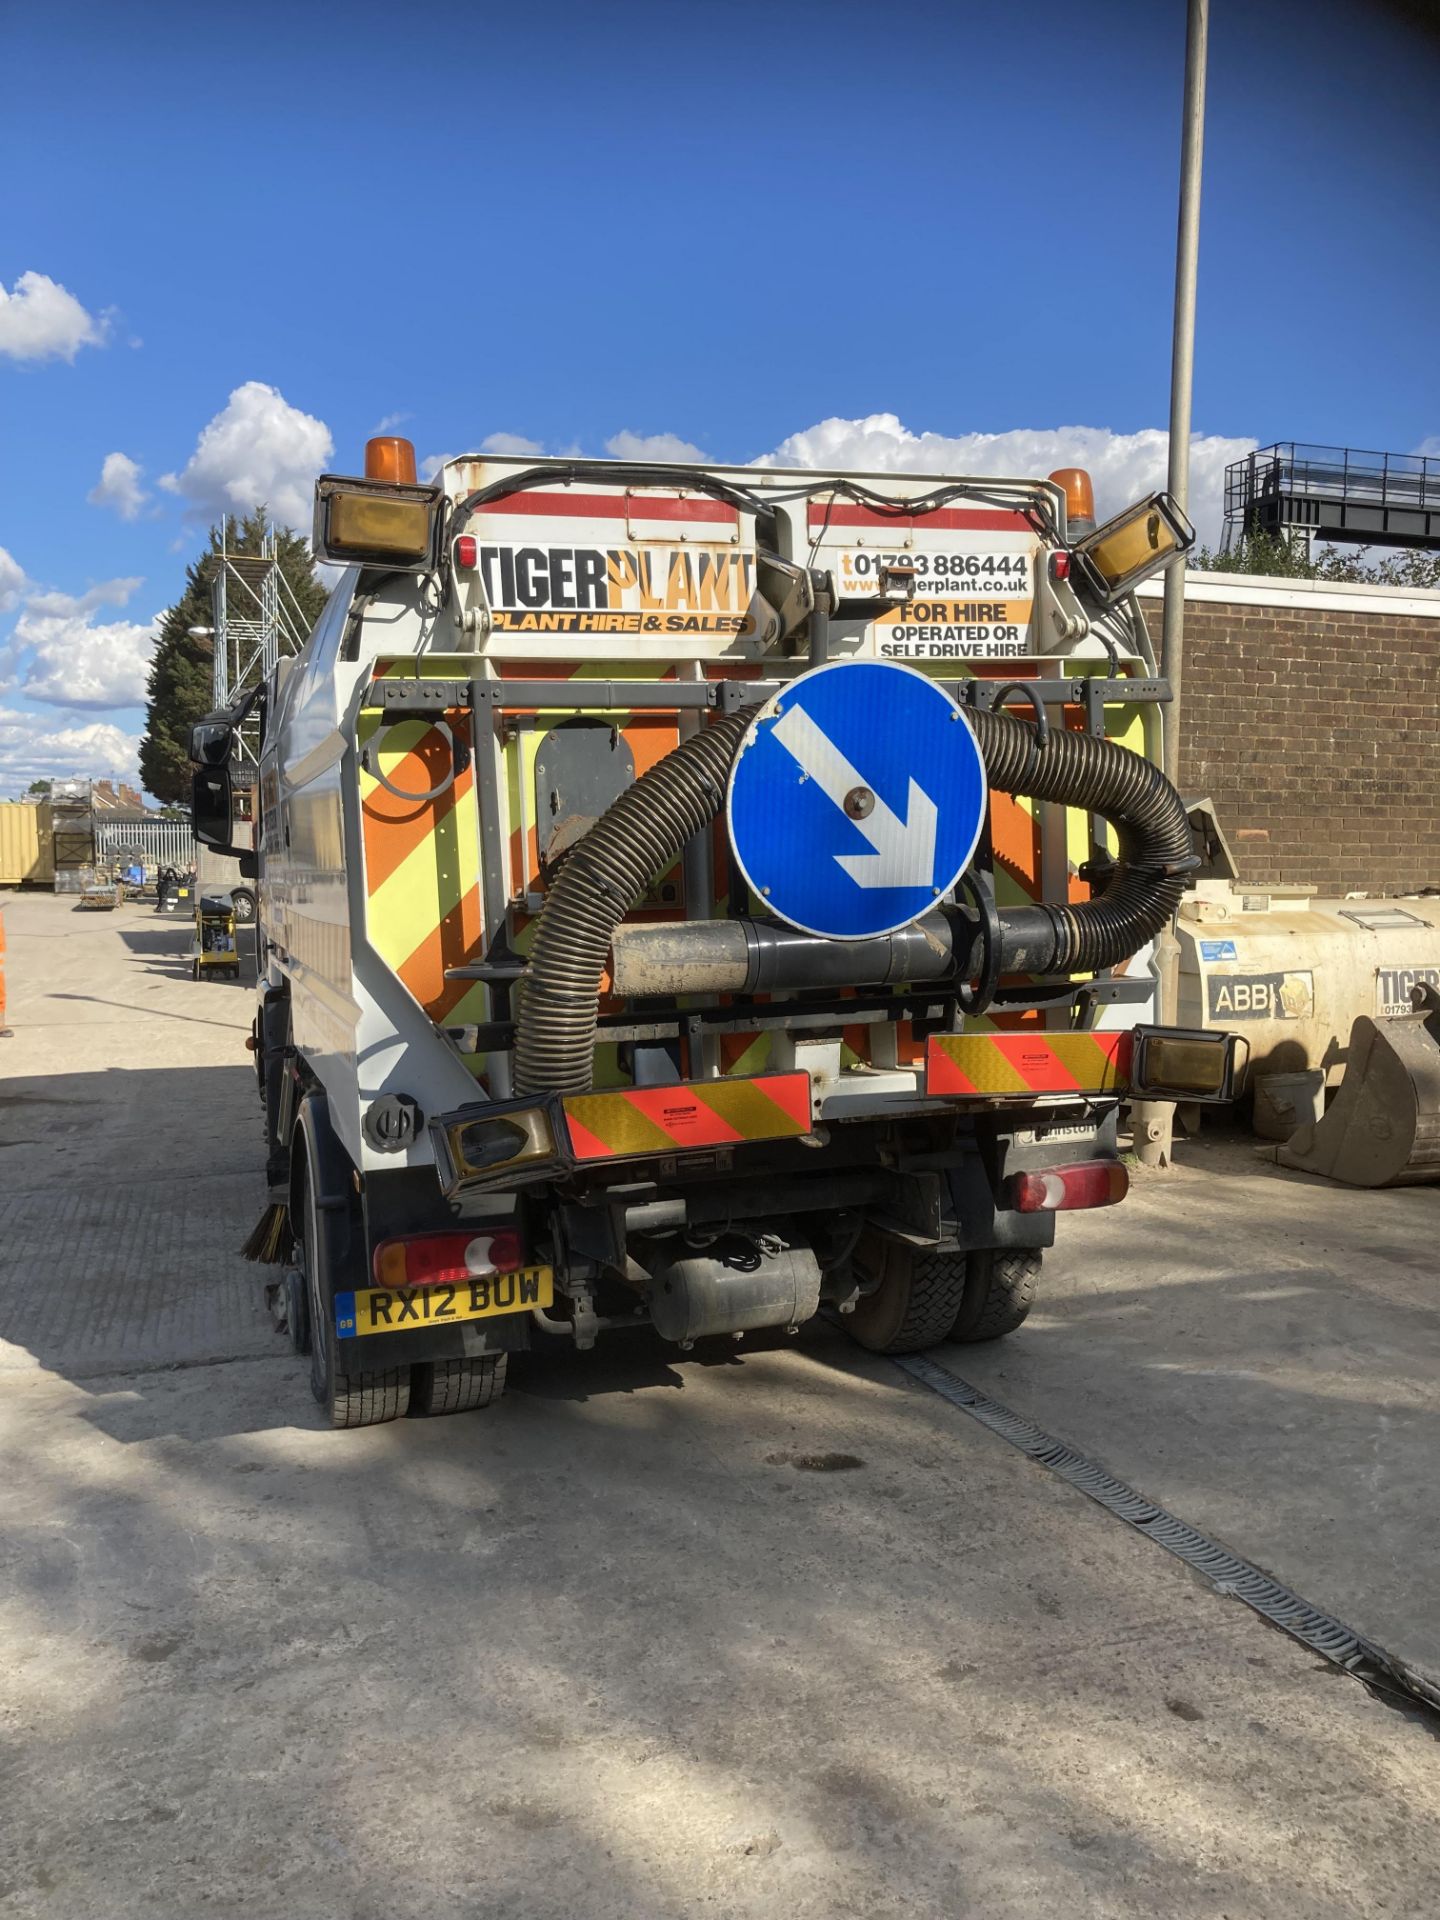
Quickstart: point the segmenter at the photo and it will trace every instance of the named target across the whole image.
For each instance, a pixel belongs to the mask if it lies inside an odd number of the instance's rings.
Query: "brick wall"
[[[1210,796],[1246,882],[1300,881],[1315,884],[1323,895],[1362,889],[1394,895],[1440,884],[1440,595],[1192,575],[1187,587],[1181,781],[1187,797]],[[1159,653],[1160,603],[1146,594],[1145,612]]]

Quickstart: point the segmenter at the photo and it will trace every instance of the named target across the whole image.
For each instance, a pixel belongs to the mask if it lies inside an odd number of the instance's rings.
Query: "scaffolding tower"
[[[230,707],[273,672],[279,658],[299,652],[308,637],[310,626],[279,564],[277,532],[273,527],[266,528],[259,553],[238,553],[229,548],[229,522],[223,523],[211,588],[213,628],[213,704],[216,711]],[[252,714],[236,732],[236,759],[253,766],[259,763],[259,717]]]

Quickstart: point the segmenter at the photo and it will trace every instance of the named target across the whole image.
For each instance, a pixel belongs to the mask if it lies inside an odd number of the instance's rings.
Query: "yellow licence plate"
[[[457,1284],[388,1289],[374,1288],[335,1295],[336,1337],[355,1337],[395,1331],[405,1331],[505,1315],[554,1304],[553,1268],[536,1265],[511,1272],[476,1277]]]

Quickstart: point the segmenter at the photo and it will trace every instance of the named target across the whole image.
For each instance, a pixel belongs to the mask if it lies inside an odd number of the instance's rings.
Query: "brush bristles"
[[[273,1203],[268,1206],[241,1249],[241,1257],[262,1264],[281,1264],[289,1242],[288,1211],[283,1204]]]

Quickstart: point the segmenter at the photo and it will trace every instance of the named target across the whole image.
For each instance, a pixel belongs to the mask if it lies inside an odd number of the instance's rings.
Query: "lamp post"
[[[1209,0],[1188,0],[1173,327],[1167,487],[1183,511],[1188,509],[1195,320],[1205,104]],[[1165,572],[1160,672],[1170,684],[1171,697],[1163,731],[1163,769],[1173,785],[1180,785],[1180,735],[1183,682],[1183,636],[1185,561],[1182,555]],[[1132,1110],[1134,1145],[1143,1165],[1168,1166],[1172,1153],[1174,1105],[1170,1102],[1138,1102]],[[1179,947],[1168,927],[1155,943],[1159,1022],[1172,1025],[1178,1021]]]

